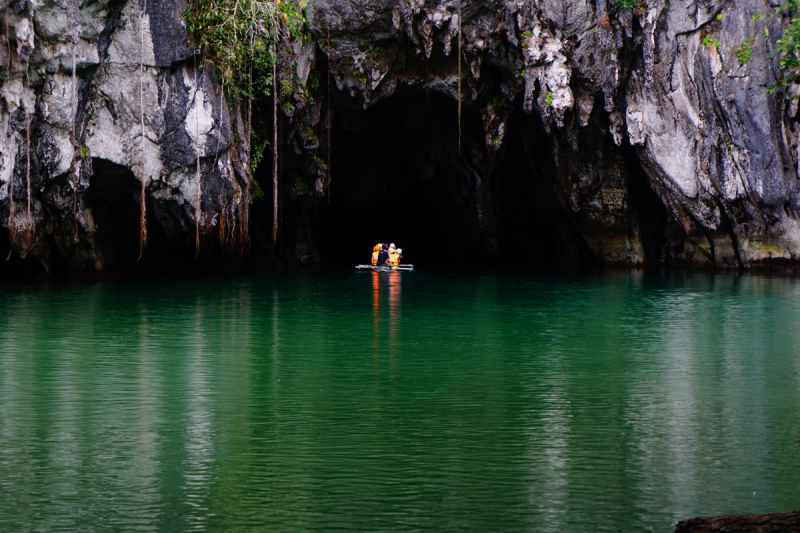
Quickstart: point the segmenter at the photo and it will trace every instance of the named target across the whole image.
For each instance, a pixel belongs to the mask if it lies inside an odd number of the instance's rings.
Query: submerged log
[[[712,517],[703,517],[684,520],[678,523],[675,530],[676,533],[795,533],[800,532],[800,510],[780,513],[749,515],[731,515]]]

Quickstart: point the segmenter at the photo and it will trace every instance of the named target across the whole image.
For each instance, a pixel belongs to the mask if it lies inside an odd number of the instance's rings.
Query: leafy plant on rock
[[[193,0],[185,11],[184,16],[189,31],[202,57],[214,65],[216,76],[233,97],[242,96],[253,98],[270,95],[272,84],[272,68],[276,60],[273,49],[285,38],[302,38],[306,21],[302,11],[305,3],[283,2],[279,0]]]
[[[735,53],[738,63],[742,65],[746,64],[751,58],[753,53],[753,49],[752,49],[755,39],[751,38],[741,44],[735,49]]]
[[[800,10],[800,0],[790,0],[779,9],[780,12],[787,12],[791,14],[791,20],[783,36],[778,42],[778,51],[784,54],[780,62],[781,67],[784,72],[783,78],[775,85],[769,89],[769,93],[774,93],[780,90],[787,85],[800,81],[800,16],[797,15]]]
[[[617,0],[616,4],[619,9],[634,9],[639,8],[640,0]]]

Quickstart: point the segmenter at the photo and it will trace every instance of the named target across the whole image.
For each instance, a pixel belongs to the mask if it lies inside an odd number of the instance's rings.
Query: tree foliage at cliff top
[[[780,62],[781,66],[788,73],[775,86],[770,89],[770,92],[775,92],[790,83],[795,83],[800,80],[800,0],[790,0],[778,10],[791,13],[792,18],[782,38],[778,42],[778,50],[784,54]]]
[[[277,47],[284,39],[301,37],[306,21],[302,11],[306,5],[304,1],[299,3],[277,0],[192,0],[184,14],[187,26],[203,59],[213,63],[219,80],[232,95],[253,98],[262,95],[269,95],[273,80],[271,70],[276,59],[271,48],[274,43]]]

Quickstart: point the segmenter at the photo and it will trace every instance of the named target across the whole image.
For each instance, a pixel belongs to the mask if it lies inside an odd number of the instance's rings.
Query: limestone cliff
[[[74,269],[98,269],[136,259],[139,208],[144,190],[148,233],[169,253],[169,243],[217,249],[244,258],[249,251],[270,263],[309,264],[318,262],[328,226],[346,221],[329,213],[369,208],[412,180],[403,208],[435,202],[447,241],[470,241],[492,256],[512,248],[531,258],[542,248],[553,262],[740,268],[793,268],[800,263],[797,100],[766,92],[781,76],[776,44],[789,20],[773,0],[643,0],[636,9],[620,9],[614,0],[449,1],[445,0],[311,0],[306,9],[311,40],[288,43],[281,53],[280,76],[291,88],[281,93],[279,199],[252,200],[251,147],[242,123],[243,103],[226,101],[211,69],[195,58],[182,18],[185,0],[4,0],[0,5],[0,95],[2,99],[0,147],[0,222],[10,233],[14,256],[32,257],[48,267],[63,263]],[[277,245],[250,210],[267,212],[278,204],[282,228]],[[751,53],[744,62],[734,52],[743,46]],[[268,159],[273,151],[261,148],[257,155]]]

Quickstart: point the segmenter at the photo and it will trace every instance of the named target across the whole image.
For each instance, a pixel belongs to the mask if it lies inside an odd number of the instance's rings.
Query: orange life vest
[[[378,256],[379,256],[379,252],[374,252],[372,255],[372,259],[371,260],[372,262],[372,266],[377,266]]]

